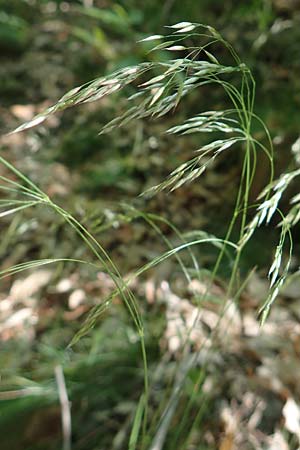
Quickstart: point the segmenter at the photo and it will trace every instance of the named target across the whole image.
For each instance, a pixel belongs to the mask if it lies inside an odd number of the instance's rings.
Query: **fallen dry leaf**
[[[283,408],[282,413],[285,419],[285,428],[290,432],[294,434],[298,437],[299,443],[300,441],[300,409],[298,405],[292,397],[288,398]]]

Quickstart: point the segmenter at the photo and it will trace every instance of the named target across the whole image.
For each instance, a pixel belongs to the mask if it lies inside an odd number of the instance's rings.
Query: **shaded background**
[[[257,85],[256,113],[263,118],[270,130],[275,148],[275,171],[277,175],[298,165],[300,86],[300,2],[296,0],[210,1],[61,1],[0,0],[0,123],[2,138],[1,153],[66,209],[71,211],[93,232],[126,275],[164,250],[163,240],[123,204],[129,202],[142,210],[161,215],[183,232],[202,229],[223,238],[231,217],[241,169],[239,149],[222,157],[194,184],[184,186],[170,195],[161,194],[151,199],[137,197],[147,188],[161,181],[206,140],[198,137],[176,138],[163,133],[167,128],[200,111],[225,108],[227,101],[221,89],[206,88],[185,100],[174,115],[159,121],[143,120],[104,136],[98,136],[101,127],[127,107],[122,94],[59,114],[42,126],[18,135],[4,135],[53,103],[69,89],[118,68],[148,60],[163,60],[164,52],[149,53],[150,44],[137,42],[148,35],[164,33],[163,27],[183,20],[213,25],[232,44],[241,58],[252,69]],[[47,450],[61,448],[61,414],[54,374],[54,366],[63,366],[72,407],[73,449],[127,449],[127,439],[143,383],[138,337],[118,298],[93,331],[70,351],[65,349],[88,311],[112,290],[111,282],[104,273],[95,273],[72,264],[61,264],[56,267],[2,280],[0,290],[1,383],[0,408],[1,449]],[[254,265],[258,268],[241,300],[240,310],[234,312],[233,325],[225,325],[229,346],[222,339],[222,326],[205,369],[206,395],[199,393],[192,406],[192,416],[183,419],[191,388],[198,378],[199,367],[191,370],[164,449],[234,449],[236,444],[245,449],[297,448],[297,430],[288,425],[290,417],[296,414],[300,391],[298,383],[300,340],[297,277],[291,289],[282,296],[268,324],[260,334],[256,320],[256,311],[268,288],[265,278],[274,250],[278,233],[274,223],[267,229],[259,230],[241,262],[241,273],[245,276]],[[166,396],[170,392],[178,355],[172,345],[169,311],[173,294],[178,301],[178,318],[185,327],[194,312],[190,286],[186,286],[175,263],[171,261],[148,274],[133,286],[140,299],[146,323],[151,378],[154,382],[151,400],[151,431],[154,436]],[[1,238],[0,249],[2,269],[21,262],[41,258],[91,258],[79,239],[50,211],[37,209],[0,221]],[[251,195],[253,202],[269,178],[269,168],[264,156],[260,157]],[[204,334],[195,338],[195,347],[208,339],[219,314],[213,301],[206,306],[208,319],[204,322]],[[231,266],[224,264],[211,297],[222,298]],[[217,251],[208,247],[197,254],[203,270],[212,269]],[[177,242],[170,227],[162,223],[160,231],[173,242]],[[194,430],[189,423],[202,408],[201,421]],[[294,270],[299,266],[296,228]],[[218,59],[227,58],[220,47],[215,49]],[[256,139],[264,139],[260,131],[256,130]],[[1,176],[7,175],[1,166]]]

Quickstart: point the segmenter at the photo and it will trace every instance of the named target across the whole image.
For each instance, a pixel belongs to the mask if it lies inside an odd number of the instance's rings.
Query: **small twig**
[[[62,431],[63,433],[63,450],[71,450],[71,418],[70,403],[69,403],[65,380],[62,368],[60,365],[55,367],[55,374],[56,382],[58,387],[58,391],[61,408]]]

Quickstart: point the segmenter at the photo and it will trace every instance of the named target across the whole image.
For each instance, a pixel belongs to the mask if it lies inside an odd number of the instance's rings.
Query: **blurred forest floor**
[[[20,134],[5,134],[52,104],[69,89],[102,74],[155,57],[148,53],[147,44],[136,43],[147,34],[160,33],[163,25],[188,20],[210,23],[220,30],[253,69],[258,85],[256,112],[262,116],[270,128],[276,152],[276,170],[278,174],[296,159],[290,149],[299,137],[300,4],[296,1],[252,2],[229,2],[187,2],[186,6],[168,1],[160,15],[160,3],[155,1],[142,7],[138,2],[28,2],[15,0],[10,2],[0,1],[0,98],[1,153],[67,210],[71,211],[97,238],[128,279],[134,270],[168,249],[167,241],[177,246],[180,241],[174,227],[182,233],[205,231],[223,237],[230,220],[240,173],[238,152],[219,160],[201,179],[170,194],[163,193],[151,198],[138,197],[140,193],[161,181],[199,145],[194,137],[178,139],[163,133],[171,126],[190,115],[200,106],[217,108],[224,103],[221,92],[196,94],[172,116],[160,121],[140,121],[110,135],[98,136],[101,127],[125,107],[123,98],[116,97],[58,114],[44,125]],[[268,291],[267,274],[277,236],[275,224],[260,230],[241,263],[240,272],[247,280],[238,306],[226,297],[226,280],[230,272],[230,258],[221,270],[217,281],[209,290],[199,313],[193,293],[201,295],[208,289],[204,272],[212,268],[218,249],[207,247],[194,251],[204,273],[203,280],[185,281],[175,259],[167,260],[158,270],[152,269],[130,284],[139,299],[145,322],[151,386],[150,405],[153,437],[157,429],[157,412],[163,411],[177,374],[178,362],[197,354],[197,358],[189,369],[164,449],[236,449],[297,450],[300,445],[300,295],[299,258],[296,251],[293,263],[295,273],[281,293],[264,328],[259,327],[257,312]],[[90,310],[114,290],[113,283],[106,273],[75,264],[63,262],[2,279],[0,287],[0,450],[48,450],[61,448],[61,413],[55,367],[63,367],[72,408],[72,449],[92,450],[125,449],[133,418],[143,385],[142,366],[137,334],[118,296],[90,333],[68,351],[67,346]],[[51,211],[39,207],[0,219],[1,270],[22,262],[44,258],[91,258],[78,237]],[[263,158],[251,193],[253,202],[268,176]],[[192,344],[188,354],[182,354],[181,348],[197,315],[200,319],[189,337]],[[190,392],[196,385],[198,390],[188,418],[184,413]],[[200,412],[200,424],[190,433],[191,423]],[[145,220],[151,212],[155,228]],[[2,166],[0,176],[11,176]],[[295,231],[295,248],[299,250],[299,240]]]

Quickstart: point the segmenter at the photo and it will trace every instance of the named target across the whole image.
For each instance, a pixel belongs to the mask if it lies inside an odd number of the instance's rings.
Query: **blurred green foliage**
[[[4,53],[12,54],[17,53],[25,49],[29,42],[30,28],[29,23],[17,16],[9,15],[6,13],[0,11],[0,51]]]

